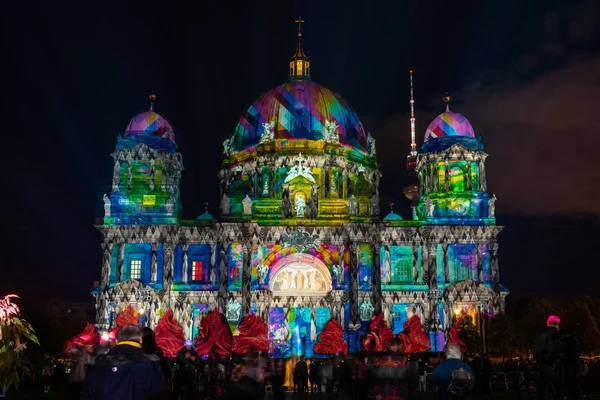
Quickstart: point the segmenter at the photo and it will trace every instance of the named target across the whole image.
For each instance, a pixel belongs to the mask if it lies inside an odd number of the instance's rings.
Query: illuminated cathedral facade
[[[97,228],[102,232],[103,261],[100,285],[95,291],[98,328],[111,329],[119,312],[131,304],[143,314],[143,323],[154,328],[162,314],[171,307],[187,338],[195,338],[201,316],[215,307],[224,313],[235,335],[237,325],[244,315],[255,312],[268,325],[271,356],[312,355],[314,342],[327,321],[334,317],[341,324],[351,351],[356,351],[372,317],[381,312],[395,334],[402,330],[405,320],[418,314],[435,350],[442,350],[457,311],[469,312],[479,325],[481,315],[502,312],[507,291],[499,283],[497,235],[502,228],[495,225],[495,197],[487,193],[484,145],[466,118],[448,108],[428,125],[419,154],[414,143],[414,113],[411,123],[414,144],[407,163],[415,183],[404,192],[413,200],[413,214],[406,220],[392,211],[381,219],[376,141],[364,128],[353,109],[337,94],[311,80],[311,64],[303,49],[302,34],[299,30],[297,49],[289,65],[290,80],[260,96],[242,115],[233,133],[224,142],[220,173],[220,220],[206,212],[194,220],[181,220],[180,179],[184,169],[172,125],[152,108],[132,118],[115,147],[112,191],[104,196],[104,220]]]

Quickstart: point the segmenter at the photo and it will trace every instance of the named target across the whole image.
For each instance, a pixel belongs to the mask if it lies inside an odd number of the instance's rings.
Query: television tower
[[[416,120],[414,110],[414,98],[413,75],[413,71],[409,70],[410,82],[410,107],[411,113],[410,122],[411,144],[411,150],[407,158],[407,170],[408,180],[406,185],[404,186],[403,191],[404,195],[411,201],[411,207],[413,210],[413,219],[415,215],[414,208],[418,200],[418,194],[419,192],[416,168],[417,153],[416,146],[416,137],[415,133],[416,129]]]

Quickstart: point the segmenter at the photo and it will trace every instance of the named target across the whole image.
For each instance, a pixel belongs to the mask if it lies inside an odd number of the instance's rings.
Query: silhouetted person
[[[158,357],[152,354],[145,354],[141,347],[141,332],[139,327],[135,325],[124,325],[117,334],[117,345],[106,354],[98,357],[95,364],[90,370],[85,382],[81,398],[83,400],[107,400],[112,399],[151,400],[166,399],[166,388],[163,373],[158,363]]]
[[[535,340],[533,347],[534,356],[539,366],[537,394],[537,398],[541,400],[546,399],[546,392],[551,387],[556,394],[556,398],[560,399],[564,398],[563,393],[560,365],[561,354],[563,345],[561,339],[561,333],[559,329],[560,318],[553,315],[547,318],[546,328],[537,334]]]
[[[300,357],[300,359],[295,366],[294,371],[294,375],[295,379],[300,391],[302,392],[306,390],[308,383],[308,367],[304,359],[304,357]]]
[[[446,360],[438,364],[435,369],[432,376],[432,383],[438,387],[438,398],[441,400],[453,400],[458,399],[467,400],[471,399],[471,391],[474,383],[473,372],[470,366],[461,360],[462,355],[460,347],[455,344],[446,345],[445,352]]]
[[[163,352],[157,345],[154,331],[148,327],[144,327],[141,331],[142,335],[142,350],[147,354],[155,355],[158,359],[158,363],[161,368],[164,378],[167,383],[171,377],[171,371],[167,360]]]

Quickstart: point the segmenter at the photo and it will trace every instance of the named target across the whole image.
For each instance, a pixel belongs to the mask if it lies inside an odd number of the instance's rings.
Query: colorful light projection
[[[170,192],[167,187],[165,181],[171,180],[173,185],[180,184],[173,181],[174,177],[163,177],[166,167],[160,158],[152,160],[142,160],[132,159],[129,163],[125,160],[121,160],[117,166],[120,184],[119,191],[113,191],[108,197],[110,201],[110,216],[105,216],[104,221],[105,225],[143,223],[177,223],[179,211],[179,199],[176,192]],[[167,175],[176,173],[171,170]]]
[[[323,131],[326,121],[335,122],[338,126],[337,132],[341,144],[351,146],[367,152],[368,147],[364,128],[353,110],[340,96],[309,80],[296,79],[288,82],[260,96],[241,117],[239,123],[234,132],[233,143],[235,149],[240,150],[259,144],[264,129],[262,124],[275,121],[274,132],[275,139],[298,139],[319,140],[323,138]]]
[[[360,243],[358,251],[358,270],[359,286],[359,290],[366,291],[372,291],[372,274],[373,258],[371,246],[369,243]]]
[[[478,281],[477,270],[477,248],[475,244],[452,244],[448,246],[448,265],[450,282],[456,282],[468,279]]]
[[[272,307],[269,316],[269,339],[270,345],[269,356],[273,358],[286,358],[290,356],[291,352],[291,348],[289,340],[287,338],[287,330],[285,324],[285,315],[284,308],[280,307]]]
[[[210,306],[207,304],[194,304],[192,308],[191,327],[190,331],[191,333],[190,339],[194,341],[197,335],[198,335],[202,318],[210,311]]]
[[[349,286],[349,253],[347,248],[344,246],[325,244],[320,246],[316,249],[312,248],[306,250],[302,253],[298,253],[297,249],[293,248],[284,248],[280,245],[256,246],[252,247],[252,253],[251,290],[270,290],[270,284],[271,280],[274,276],[274,267],[285,265],[287,261],[292,261],[294,256],[303,254],[316,258],[316,262],[325,266],[328,270],[329,277],[325,276],[322,278],[325,282],[329,281],[332,288],[342,290],[348,290]],[[343,268],[343,272],[339,280],[333,270],[334,266]],[[262,284],[259,274],[260,269],[263,269],[262,273],[267,272]],[[269,270],[264,270],[262,266],[267,267]]]
[[[307,348],[307,342],[309,342],[311,337],[311,312],[310,308],[290,308],[288,312],[288,329],[291,334],[291,349],[292,355],[298,356],[305,355]],[[312,346],[312,343],[308,344]]]
[[[430,140],[446,136],[459,136],[471,138],[475,138],[475,133],[473,128],[469,121],[462,114],[451,112],[447,106],[446,112],[439,115],[430,123],[426,130],[424,141],[426,142]]]
[[[227,291],[237,291],[241,290],[242,283],[243,263],[243,245],[238,242],[234,242],[230,247],[228,254],[228,263],[227,261],[228,268]]]

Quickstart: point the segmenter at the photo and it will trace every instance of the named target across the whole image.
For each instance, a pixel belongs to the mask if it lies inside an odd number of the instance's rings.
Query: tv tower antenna
[[[414,100],[413,77],[413,72],[414,71],[410,70],[410,100],[411,116],[410,120],[411,138],[411,155],[416,157],[417,153],[416,149],[415,126],[416,121],[414,111]]]

